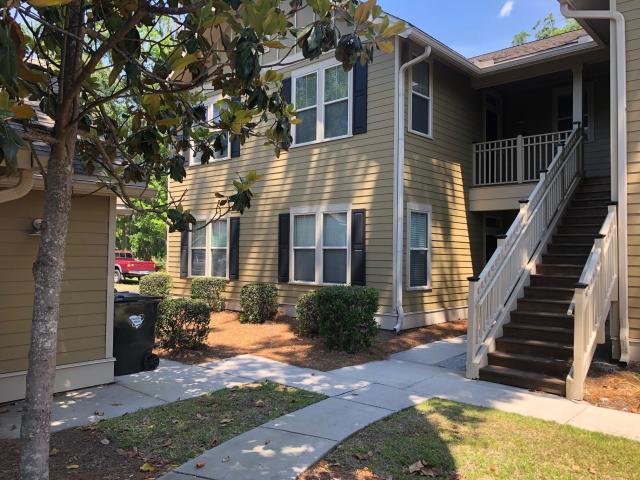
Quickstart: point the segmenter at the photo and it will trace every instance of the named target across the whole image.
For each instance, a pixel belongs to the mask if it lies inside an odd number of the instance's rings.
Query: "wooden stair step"
[[[536,272],[543,275],[579,276],[578,277],[582,274],[584,267],[583,265],[568,264],[537,264],[536,267]]]
[[[568,360],[573,357],[573,348],[572,344],[557,342],[516,338],[504,336],[496,339],[496,350],[510,353],[527,354],[537,356],[557,359]]]
[[[575,288],[576,283],[579,281],[579,275],[570,275],[566,276],[558,275],[552,275],[532,274],[530,277],[530,286],[535,287],[552,288],[556,287],[565,288]]]
[[[542,254],[542,263],[547,264],[556,264],[571,265],[584,266],[589,256],[589,252],[582,254],[574,254],[558,253]]]
[[[575,288],[567,287],[541,286],[529,286],[524,288],[524,298],[546,299],[561,300],[571,300],[573,297],[575,292]]]
[[[562,224],[558,225],[556,233],[558,235],[572,234],[575,235],[587,235],[595,237],[599,232],[602,226],[602,223],[595,223],[591,224],[583,223],[578,223],[576,224]]]
[[[522,323],[504,324],[503,329],[505,335],[511,338],[523,338],[533,340],[551,341],[561,343],[569,343],[573,342],[574,335],[573,328]]]
[[[559,378],[541,373],[521,370],[495,365],[489,365],[480,369],[480,379],[493,382],[534,390],[538,390],[559,395],[565,395],[566,389],[566,381]]]
[[[571,362],[566,360],[562,360],[523,354],[496,351],[488,354],[489,365],[495,365],[520,370],[539,372],[549,375],[565,379],[571,367]]]
[[[593,226],[597,225],[599,230],[603,223],[607,215],[583,215],[564,215],[560,224],[562,226],[574,226],[578,225],[583,226]]]
[[[582,233],[574,233],[554,234],[552,237],[551,245],[583,245],[588,246],[592,248],[593,242],[597,235],[597,232],[591,235]]]
[[[593,242],[589,243],[552,243],[548,245],[547,253],[552,254],[589,254],[593,246]]]
[[[574,324],[574,318],[566,314],[554,313],[549,313],[533,311],[532,312],[526,311],[514,311],[510,313],[510,324],[515,324],[519,323],[528,324],[532,324],[544,326],[553,326],[565,328],[571,328]]]

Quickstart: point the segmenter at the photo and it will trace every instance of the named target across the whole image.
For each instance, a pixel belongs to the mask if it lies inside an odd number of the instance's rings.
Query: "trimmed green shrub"
[[[319,289],[315,292],[319,319],[319,334],[324,340],[327,347],[343,350],[349,353],[355,353],[371,347],[378,330],[378,326],[375,320],[374,316],[378,308],[378,293],[376,289],[356,286],[334,286]]]
[[[157,272],[142,277],[139,282],[140,294],[165,298],[169,296],[172,285],[172,279],[169,274],[161,272]]]
[[[300,334],[303,336],[317,336],[319,332],[319,314],[316,291],[304,293],[296,303],[296,316],[299,322]]]
[[[263,323],[273,318],[276,314],[278,309],[277,294],[277,288],[274,284],[266,283],[252,283],[242,287],[240,295],[240,300],[242,311],[240,315],[240,322],[245,323]]]
[[[161,347],[169,350],[192,349],[200,347],[205,340],[209,330],[210,312],[209,305],[203,300],[187,298],[170,298],[162,301],[158,308],[158,320],[156,326],[156,333]]]
[[[191,298],[203,300],[209,305],[211,311],[218,312],[224,310],[225,304],[224,292],[228,282],[227,280],[222,278],[197,277],[192,280],[191,287]]]

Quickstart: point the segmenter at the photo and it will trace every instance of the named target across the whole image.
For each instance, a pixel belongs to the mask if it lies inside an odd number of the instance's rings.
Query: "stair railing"
[[[617,216],[616,206],[610,204],[608,214],[596,239],[577,285],[572,303],[568,313],[574,315],[574,338],[572,367],[567,377],[566,394],[567,398],[574,400],[582,400],[584,393],[584,384],[597,344],[604,342],[605,338],[604,328],[607,317],[611,309],[612,302],[617,301],[618,265],[617,247],[618,243]]]
[[[582,163],[582,130],[579,126],[571,132],[564,146],[560,148],[546,171],[541,172],[540,179],[528,198],[522,201],[519,213],[503,239],[499,240],[497,248],[479,276],[470,278],[468,307],[467,358],[467,377],[478,378],[480,369],[487,364],[487,355],[495,346],[495,340],[500,334],[503,325],[535,263],[531,260],[538,253],[550,234],[550,227],[566,204],[569,194],[576,186],[581,173]]]

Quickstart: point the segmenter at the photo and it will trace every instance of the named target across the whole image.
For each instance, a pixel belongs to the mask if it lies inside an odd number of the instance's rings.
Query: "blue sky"
[[[560,25],[564,23],[557,0],[377,0],[379,4],[389,13],[408,21],[465,56],[473,56],[510,46],[514,34],[523,30],[530,30],[537,20],[552,12]]]

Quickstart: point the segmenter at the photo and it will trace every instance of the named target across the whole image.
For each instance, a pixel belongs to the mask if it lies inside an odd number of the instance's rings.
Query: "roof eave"
[[[425,33],[418,28],[412,27],[399,36],[409,39],[419,44],[431,46],[438,54],[451,62],[459,68],[473,77],[477,78],[487,75],[510,70],[551,60],[557,59],[591,51],[599,50],[603,47],[591,38],[591,40],[536,53],[497,64],[481,68],[476,65],[465,57],[454,50]]]

